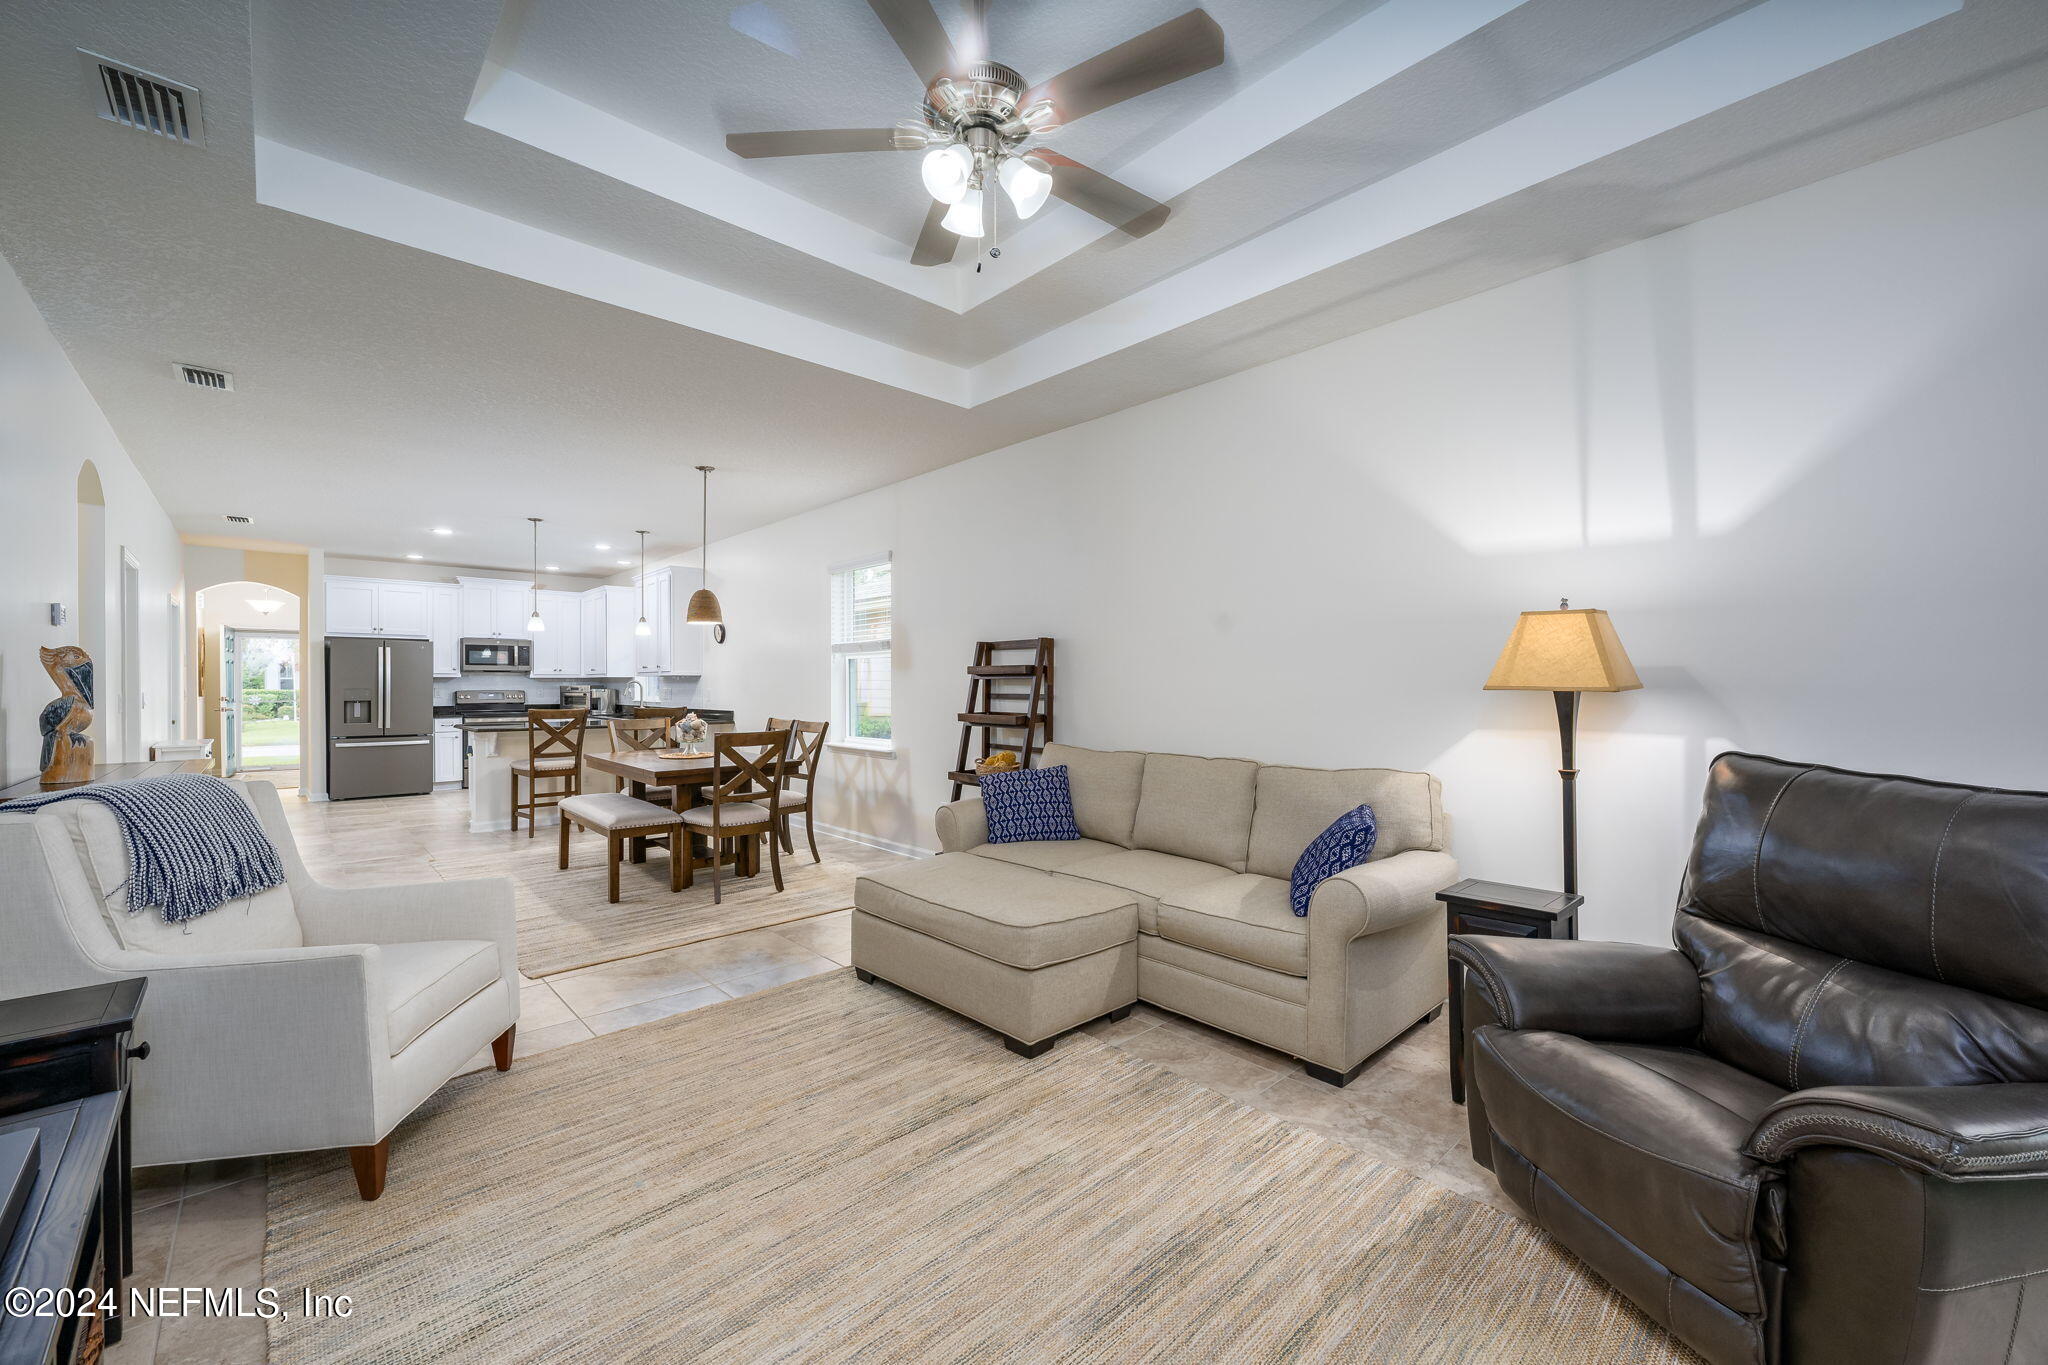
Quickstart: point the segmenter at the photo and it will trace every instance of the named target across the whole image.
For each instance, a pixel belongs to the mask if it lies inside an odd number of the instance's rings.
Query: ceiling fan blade
[[[1220,64],[1225,56],[1222,29],[1211,16],[1197,8],[1083,62],[1025,92],[1019,107],[1025,108],[1049,98],[1063,125],[1099,110],[1157,89]]]
[[[928,84],[941,74],[958,69],[958,62],[946,30],[928,0],[869,0],[869,4],[922,82]]]
[[[941,225],[950,205],[934,202],[930,209],[913,251],[911,263],[918,266],[933,266],[947,264],[953,260],[961,238]]]
[[[1136,238],[1147,235],[1165,222],[1170,212],[1169,207],[1098,171],[1060,153],[1036,148],[1031,157],[1046,163],[1053,178],[1052,194]]]
[[[875,129],[838,129],[779,131],[729,134],[726,139],[728,149],[739,156],[750,159],[805,155],[889,150],[900,149],[896,128]]]

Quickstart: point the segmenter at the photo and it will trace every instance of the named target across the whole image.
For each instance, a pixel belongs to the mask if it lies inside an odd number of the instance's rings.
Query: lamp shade
[[[1643,686],[1605,611],[1591,608],[1522,612],[1485,685],[1485,690],[1532,690],[1566,692],[1636,690]]]
[[[692,594],[687,606],[686,622],[696,624],[722,624],[722,610],[716,595],[706,588],[701,588]]]

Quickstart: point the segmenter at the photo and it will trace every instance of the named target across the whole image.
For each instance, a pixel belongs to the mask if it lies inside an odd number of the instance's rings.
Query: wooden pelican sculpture
[[[46,705],[39,716],[42,739],[42,785],[49,786],[90,781],[94,768],[94,741],[86,732],[93,721],[93,664],[87,652],[76,645],[53,649],[39,649],[40,661],[61,695]]]

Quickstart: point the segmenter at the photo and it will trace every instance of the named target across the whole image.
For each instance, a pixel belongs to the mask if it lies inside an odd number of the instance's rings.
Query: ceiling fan
[[[1168,216],[1168,207],[1061,153],[1026,144],[1082,117],[1217,66],[1225,56],[1222,30],[1206,12],[1196,8],[1035,85],[987,56],[987,0],[968,0],[969,38],[964,50],[955,47],[929,0],[867,0],[926,87],[918,116],[890,128],[802,130],[730,134],[727,148],[745,159],[887,150],[923,151],[922,181],[934,200],[910,259],[920,266],[951,262],[961,238],[982,238],[993,228],[998,186],[1021,218],[1029,218],[1054,195],[1135,237],[1154,231]]]

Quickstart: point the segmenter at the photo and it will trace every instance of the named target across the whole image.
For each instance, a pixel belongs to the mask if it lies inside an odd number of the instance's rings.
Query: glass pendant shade
[[[956,205],[968,191],[973,169],[973,154],[963,145],[956,143],[929,151],[923,159],[921,169],[923,185],[936,201]]]
[[[544,631],[546,627],[543,618],[536,607],[527,620],[526,627],[529,632],[539,633]]]
[[[688,604],[686,619],[688,623],[711,625],[722,624],[722,610],[716,595],[707,588],[701,588],[692,594]]]
[[[634,628],[634,635],[642,637],[651,636],[653,632],[652,627],[648,620],[643,616],[637,622]]]
[[[942,227],[962,237],[977,239],[984,235],[983,214],[983,196],[981,190],[969,188],[947,213],[942,220]]]
[[[1053,179],[1042,164],[1028,157],[1009,157],[1002,162],[998,172],[1000,184],[1011,200],[1020,218],[1029,219],[1044,205],[1052,189]]]

